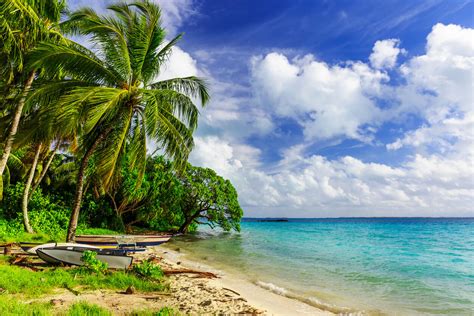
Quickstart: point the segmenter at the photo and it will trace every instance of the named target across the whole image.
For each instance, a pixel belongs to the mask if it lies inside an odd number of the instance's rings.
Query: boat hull
[[[91,249],[76,247],[59,247],[57,248],[48,248],[38,249],[37,253],[40,258],[46,262],[55,264],[62,263],[70,265],[75,265],[80,266],[85,264],[81,259],[85,250],[89,250]],[[108,264],[108,268],[115,269],[128,269],[132,263],[133,258],[120,253],[119,251],[91,250],[97,252],[96,258],[99,260]]]
[[[125,244],[133,244],[139,247],[144,247],[157,246],[168,241],[173,235],[80,235],[75,237],[75,242],[81,244],[86,244],[100,246],[105,246]]]

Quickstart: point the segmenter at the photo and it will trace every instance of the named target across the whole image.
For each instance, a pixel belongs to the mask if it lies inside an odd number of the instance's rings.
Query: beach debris
[[[208,306],[212,304],[212,300],[206,300],[202,302],[198,305],[205,307],[206,306]]]
[[[211,272],[200,271],[188,269],[171,269],[167,270],[163,270],[163,273],[168,276],[168,275],[183,274],[196,274],[198,278],[199,277],[212,279],[210,278],[217,278],[219,277],[215,274]]]
[[[51,305],[56,306],[63,305],[65,301],[66,300],[60,299],[51,299],[50,302]]]
[[[5,244],[4,247],[4,255],[8,256],[9,255],[11,254],[11,250],[12,244]]]
[[[134,294],[135,292],[136,291],[134,286],[130,286],[126,289],[125,294]]]
[[[27,256],[17,255],[16,255],[9,260],[10,264],[15,265],[22,267],[27,268],[35,272],[43,270],[44,269],[37,268],[36,265],[38,264],[32,264]]]
[[[239,296],[241,295],[237,292],[231,289],[223,287],[222,289],[229,291]]]

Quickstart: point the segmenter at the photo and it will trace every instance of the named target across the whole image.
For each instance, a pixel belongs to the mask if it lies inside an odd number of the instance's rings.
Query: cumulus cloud
[[[474,82],[473,78],[474,70],[474,29],[464,28],[457,25],[450,25],[436,24],[427,38],[426,54],[414,57],[400,68],[408,84],[394,89],[401,106],[396,110],[402,113],[417,113],[426,120],[426,124],[414,131],[408,131],[405,136],[388,145],[388,149],[398,149],[404,146],[418,147],[429,145],[435,145],[444,150],[449,150],[455,143],[463,141],[466,146],[473,146],[474,90]]]
[[[195,76],[199,74],[199,70],[195,59],[187,52],[183,50],[178,46],[174,46],[170,55],[168,59],[164,64],[158,77],[158,80],[163,80],[180,77]]]
[[[300,165],[296,168],[281,165],[281,171],[269,174],[252,167],[248,167],[235,157],[232,145],[215,137],[204,139],[198,139],[196,148],[192,155],[193,164],[210,166],[223,176],[232,180],[238,191],[240,200],[245,209],[253,216],[283,215],[289,216],[426,216],[469,215],[474,191],[472,180],[474,176],[474,170],[465,157],[444,157],[433,155],[428,156],[416,155],[413,159],[399,167],[392,167],[384,164],[366,163],[358,159],[348,156],[333,160],[317,155],[304,158],[299,155]]]
[[[405,52],[403,49],[399,48],[400,41],[397,39],[389,39],[377,41],[374,45],[372,54],[369,57],[370,62],[373,67],[379,69],[387,68],[388,69],[395,67],[399,54]]]
[[[364,140],[368,129],[364,129],[362,125],[377,125],[381,118],[381,112],[371,97],[379,93],[383,82],[388,79],[387,75],[360,62],[352,62],[341,65],[332,66],[317,60],[311,55],[291,60],[279,53],[271,53],[263,57],[255,57],[252,62],[252,84],[258,103],[261,107],[270,109],[278,116],[295,118],[303,128],[304,134],[307,140],[322,139],[328,139],[340,136]]]

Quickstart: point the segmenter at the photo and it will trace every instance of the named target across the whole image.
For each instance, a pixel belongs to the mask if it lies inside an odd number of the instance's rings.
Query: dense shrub
[[[55,239],[63,235],[69,221],[70,211],[67,207],[63,206],[64,203],[54,201],[50,195],[43,195],[41,189],[37,189],[33,194],[29,204],[29,212],[30,222],[34,230],[39,233],[43,233],[48,235]],[[23,227],[22,221],[21,202],[24,187],[23,183],[19,182],[8,188],[4,197],[2,212],[0,216],[9,221],[8,226],[8,231],[15,231],[19,228]]]

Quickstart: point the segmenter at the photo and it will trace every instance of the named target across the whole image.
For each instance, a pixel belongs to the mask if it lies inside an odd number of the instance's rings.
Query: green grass
[[[81,302],[75,303],[66,311],[62,311],[54,310],[52,305],[48,302],[44,303],[24,303],[20,300],[11,298],[4,295],[0,295],[0,315],[5,316],[16,316],[20,315],[25,316],[51,316],[55,315],[80,316],[109,316],[113,315],[111,312],[104,308],[94,304],[90,304],[86,302]],[[137,311],[130,313],[130,316],[178,316],[181,314],[172,308],[165,307],[157,311],[145,310],[141,311]]]
[[[131,316],[177,316],[181,315],[179,312],[174,309],[167,307],[165,307],[157,311],[144,310],[140,311],[135,311],[131,313]]]
[[[77,269],[51,268],[36,272],[20,267],[7,264],[5,256],[0,256],[0,286],[3,290],[4,294],[21,294],[26,297],[36,297],[43,294],[49,293],[55,288],[80,289],[107,289],[124,290],[130,286],[134,286],[137,291],[146,292],[162,291],[168,288],[159,280],[149,280],[141,278],[132,273],[117,271],[109,272],[104,275],[98,275],[82,271]]]
[[[118,235],[123,234],[123,233],[115,231],[109,229],[101,228],[78,228],[77,233],[79,235]]]
[[[67,316],[110,316],[113,314],[107,310],[97,305],[93,304],[89,304],[85,302],[80,302],[72,305],[68,311]]]
[[[37,303],[27,304],[23,303],[19,300],[14,299],[4,294],[0,294],[0,315],[5,316],[16,316],[20,315],[25,316],[47,316],[51,315],[51,305],[48,303]]]

